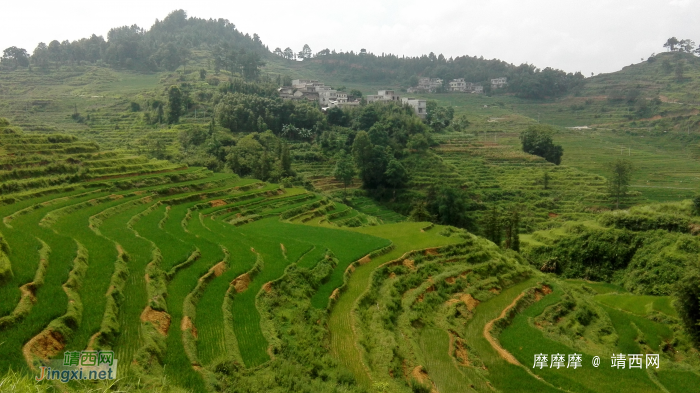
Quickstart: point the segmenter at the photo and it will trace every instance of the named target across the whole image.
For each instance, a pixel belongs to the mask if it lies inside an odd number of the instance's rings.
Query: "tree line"
[[[252,36],[239,32],[234,24],[225,19],[205,19],[190,17],[182,10],[175,10],[161,21],[156,21],[149,31],[135,25],[112,28],[107,34],[107,38],[93,34],[91,37],[73,41],[62,41],[54,40],[47,43],[39,43],[30,55],[26,49],[11,47],[4,50],[2,60],[2,66],[12,68],[32,66],[42,68],[64,65],[73,65],[82,63],[103,64],[123,68],[154,71],[159,70],[173,70],[187,62],[192,49],[203,47],[212,49],[223,43],[236,48],[237,62],[243,64],[255,62],[245,54],[268,51],[256,33]]]

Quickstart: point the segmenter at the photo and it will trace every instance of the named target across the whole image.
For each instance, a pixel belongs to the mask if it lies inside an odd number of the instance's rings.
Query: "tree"
[[[281,153],[279,157],[282,176],[291,176],[295,173],[291,169],[292,161],[290,153],[289,148],[286,141],[281,145]]]
[[[693,215],[700,215],[700,195],[695,195],[692,201],[693,203]]]
[[[686,331],[692,339],[697,347],[700,348],[700,267],[697,263],[693,266],[686,267],[686,272],[683,278],[677,283],[676,292],[677,299],[674,303],[679,315],[685,326]]]
[[[514,211],[512,216],[512,220],[511,222],[512,226],[511,233],[512,239],[510,248],[518,253],[520,250],[519,227],[519,222],[520,220],[518,211]]]
[[[403,165],[399,161],[395,159],[391,159],[388,164],[386,170],[384,174],[384,181],[387,185],[393,189],[394,197],[396,193],[396,189],[401,188],[405,186],[409,179],[408,173]]]
[[[284,55],[283,57],[289,60],[295,59],[294,58],[295,56],[293,50],[290,48],[288,47],[284,50],[283,55]]]
[[[273,52],[273,54],[274,54],[281,57],[284,55],[282,51],[278,46]]]
[[[626,196],[627,191],[631,178],[632,173],[634,169],[633,165],[628,159],[618,159],[608,165],[610,176],[608,180],[608,188],[611,198],[615,200],[616,209],[619,209],[620,200]]]
[[[543,181],[543,186],[544,190],[547,190],[549,185],[549,179],[550,181],[549,172],[547,171],[544,172]]]
[[[520,134],[520,139],[522,143],[522,148],[524,152],[542,157],[549,162],[559,165],[563,154],[563,147],[560,145],[554,145],[552,137],[555,131],[550,125],[538,124],[536,125],[532,125]]]
[[[463,228],[473,229],[473,219],[469,213],[470,211],[475,210],[473,205],[464,190],[447,186],[439,186],[429,189],[427,197],[428,203],[427,208],[436,218],[440,224],[451,225]]]
[[[259,54],[256,52],[250,52],[246,53],[242,49],[238,56],[238,64],[239,68],[242,72],[243,76],[247,79],[252,80],[256,79],[259,75],[260,68],[266,64],[261,59]]]
[[[1,60],[3,64],[8,64],[13,70],[20,66],[25,67],[29,66],[29,57],[27,51],[24,49],[14,46],[7,48],[3,51],[3,55]]]
[[[163,122],[164,118],[164,111],[162,103],[157,106],[157,120],[158,124],[161,124]]]
[[[168,105],[167,122],[170,124],[177,123],[183,111],[183,95],[181,90],[176,86],[174,85],[169,88],[168,93]]]
[[[343,196],[346,197],[346,189],[348,185],[352,183],[352,180],[356,173],[354,165],[350,156],[342,149],[337,160],[333,175],[335,179],[342,182],[344,186],[344,191]]]
[[[205,80],[207,73],[208,72],[204,69],[200,69],[199,72],[200,76],[200,80]]]
[[[300,57],[304,59],[310,59],[312,56],[312,51],[308,44],[305,44],[301,52],[300,51],[301,56]]]
[[[679,41],[676,37],[672,37],[670,38],[669,38],[663,46],[663,47],[668,49],[670,51],[675,51],[676,49],[676,45],[680,44],[679,43]]]
[[[511,249],[515,251],[519,251],[520,247],[519,232],[519,216],[518,212],[514,210],[511,214],[503,219],[504,228],[505,230],[505,249]]]
[[[429,147],[429,143],[426,137],[422,134],[414,134],[410,136],[406,147],[411,150],[419,152],[425,152]]]
[[[426,202],[422,201],[415,204],[413,208],[409,214],[408,221],[419,222],[431,221],[433,218],[427,208]]]
[[[693,53],[695,43],[693,40],[689,39],[683,39],[678,43],[679,47],[679,51],[689,53]]]
[[[383,146],[377,146],[373,145],[367,132],[361,131],[357,133],[352,146],[352,154],[365,188],[372,189],[382,185],[389,160],[389,155]]]
[[[495,205],[488,214],[484,219],[484,233],[485,237],[500,247],[502,238],[502,224],[499,212]]]

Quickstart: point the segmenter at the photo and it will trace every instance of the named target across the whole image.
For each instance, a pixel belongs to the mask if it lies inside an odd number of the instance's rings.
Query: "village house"
[[[399,101],[400,97],[392,90],[380,90],[377,95],[366,95],[366,99],[368,103],[379,101]]]
[[[427,101],[415,98],[409,98],[405,97],[401,99],[401,100],[404,105],[408,105],[412,107],[417,115],[422,119],[426,118],[427,110]]]
[[[359,101],[348,102],[348,93],[337,91],[317,80],[296,79],[292,81],[292,86],[285,86],[278,89],[279,96],[284,99],[315,101],[319,102],[321,107],[342,106],[354,106],[359,105]]]
[[[456,79],[453,79],[453,80],[449,82],[449,90],[455,92],[462,92],[466,91],[467,83],[468,82],[465,82],[464,78],[460,78]]]
[[[491,87],[492,89],[496,89],[504,87],[507,85],[507,78],[505,77],[501,77],[499,78],[491,79]]]
[[[483,86],[475,84],[471,82],[466,82],[463,77],[462,78],[454,79],[449,83],[449,91],[455,92],[476,93],[483,93]]]
[[[434,78],[421,77],[419,80],[418,86],[408,88],[407,91],[409,93],[433,93],[443,85],[443,80],[438,78]]]

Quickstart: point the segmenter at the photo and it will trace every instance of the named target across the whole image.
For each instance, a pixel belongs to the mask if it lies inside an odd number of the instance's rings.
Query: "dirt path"
[[[505,317],[506,313],[515,306],[518,301],[525,295],[525,292],[521,292],[506,308],[503,309],[501,313],[498,317],[493,319],[486,324],[483,330],[483,334],[486,339],[494,349],[498,352],[499,356],[513,365],[522,366],[522,365],[512,354],[502,347],[498,341],[491,333],[494,323],[498,320]]]

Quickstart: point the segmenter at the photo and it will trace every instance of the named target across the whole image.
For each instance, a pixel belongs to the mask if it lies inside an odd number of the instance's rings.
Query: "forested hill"
[[[207,51],[215,69],[239,73],[247,77],[255,77],[264,59],[272,60],[276,57],[256,34],[250,35],[238,31],[234,24],[225,19],[203,19],[189,16],[182,10],[176,10],[147,30],[136,25],[111,28],[106,39],[96,35],[71,42],[54,40],[40,43],[32,52],[24,48],[5,48],[0,66],[6,70],[21,67],[32,67],[46,70],[64,65],[94,64],[141,71],[171,71],[193,60],[193,51],[200,50]],[[582,86],[585,80],[581,73],[569,73],[548,67],[540,69],[531,64],[513,65],[497,59],[465,56],[447,59],[441,54],[432,53],[418,57],[406,57],[389,54],[376,55],[363,49],[359,52],[338,52],[328,49],[321,50],[314,56],[308,46],[299,55],[307,67],[317,73],[318,78],[333,74],[348,82],[370,82],[403,87],[416,86],[419,77],[442,78],[446,85],[451,79],[463,78],[467,81],[482,84],[488,93],[491,78],[508,77],[508,91],[522,98],[543,98],[560,96]],[[288,58],[297,56],[288,47],[284,54]]]
[[[229,61],[237,57],[243,57],[248,53],[259,53],[254,61],[259,61],[260,54],[268,52],[256,33],[252,36],[239,32],[234,24],[225,19],[202,19],[188,16],[184,10],[175,10],[161,21],[157,20],[150,30],[146,30],[136,25],[117,27],[109,30],[106,41],[102,36],[95,35],[71,42],[52,40],[48,44],[41,42],[34,50],[30,57],[25,49],[13,47],[5,49],[2,61],[3,68],[15,68],[19,66],[45,68],[85,63],[104,64],[114,67],[146,71],[173,70],[187,63],[193,49],[218,49]],[[235,52],[229,50],[235,48]]]
[[[334,53],[326,49],[317,54],[310,62],[320,64],[319,72],[342,74],[344,80],[350,82],[375,82],[408,87],[417,85],[419,76],[442,79],[447,82],[453,79],[462,78],[469,82],[482,84],[487,93],[490,88],[490,78],[508,77],[508,90],[521,98],[540,98],[561,96],[583,85],[585,80],[581,72],[569,73],[548,67],[542,70],[531,64],[523,64],[516,66],[497,59],[488,60],[481,57],[462,56],[454,58],[445,58],[442,54],[436,55],[432,53],[418,57],[406,57],[389,54],[376,55],[371,53],[361,52]]]

